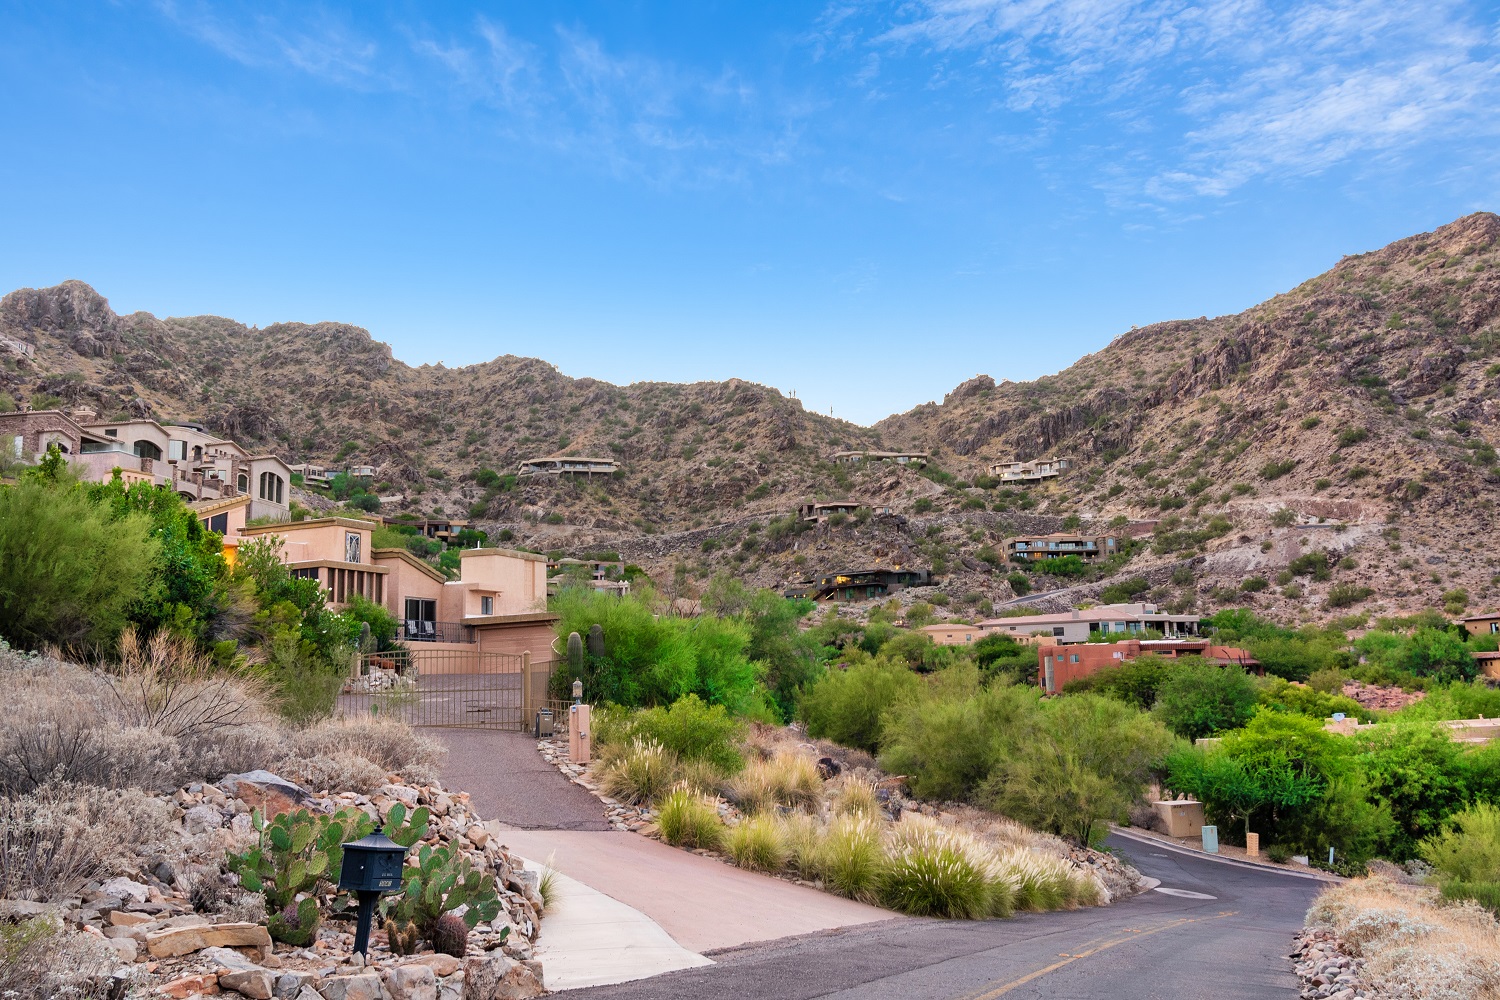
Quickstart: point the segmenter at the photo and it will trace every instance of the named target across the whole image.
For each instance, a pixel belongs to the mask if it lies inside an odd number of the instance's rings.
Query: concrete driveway
[[[446,745],[449,751],[440,771],[446,787],[469,792],[480,816],[512,828],[560,830],[611,830],[603,806],[591,793],[566,778],[538,754],[536,741],[529,734],[478,729],[432,728],[422,732]]]

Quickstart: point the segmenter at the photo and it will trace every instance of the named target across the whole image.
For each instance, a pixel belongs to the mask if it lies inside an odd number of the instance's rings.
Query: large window
[[[159,446],[153,442],[145,439],[141,439],[134,442],[133,448],[134,454],[140,457],[159,461],[162,457],[162,452]]]
[[[260,499],[279,504],[284,504],[284,480],[277,474],[268,471],[261,473],[259,481],[259,495]]]
[[[179,461],[186,458],[186,450],[187,446],[185,441],[177,440],[169,440],[169,447],[168,456],[170,460]]]

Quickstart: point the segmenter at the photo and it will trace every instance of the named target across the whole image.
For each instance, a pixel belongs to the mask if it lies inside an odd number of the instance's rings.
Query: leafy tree
[[[112,646],[128,623],[131,607],[155,598],[161,585],[156,569],[162,543],[153,538],[150,517],[134,511],[117,517],[90,500],[85,492],[71,483],[56,483],[37,477],[0,490],[0,634],[21,648],[38,648],[51,642],[63,647]]]
[[[947,691],[926,690],[925,696],[898,703],[887,712],[879,757],[882,769],[907,776],[912,792],[920,797],[957,800],[970,799],[994,767],[996,742],[1002,734],[1016,731],[1035,710],[1040,694],[1034,689],[1000,685],[977,691],[977,673],[964,674],[960,668],[953,668],[931,678],[930,684],[946,682]]]
[[[1419,842],[1438,833],[1445,820],[1464,805],[1468,794],[1462,749],[1452,741],[1445,729],[1421,723],[1409,725],[1384,725],[1357,737],[1356,761],[1367,782],[1371,797],[1387,806],[1399,829],[1389,844],[1390,855],[1398,861],[1416,857]]]
[[[1037,670],[1037,659],[1034,647],[1018,643],[1011,636],[991,633],[967,648],[986,680],[1003,677],[1020,684],[1033,683]]]
[[[1122,701],[1144,711],[1149,711],[1157,702],[1160,687],[1173,670],[1174,662],[1163,657],[1152,654],[1147,654],[1098,672],[1080,681],[1072,682],[1064,688],[1065,692],[1090,691]]]
[[[1253,682],[1239,667],[1225,667],[1195,659],[1178,661],[1159,683],[1154,711],[1159,719],[1175,734],[1186,739],[1196,739],[1240,727],[1254,714],[1257,698]]]
[[[1293,684],[1278,677],[1270,677],[1260,685],[1258,695],[1259,703],[1273,710],[1298,714],[1321,721],[1341,712],[1348,716],[1366,722],[1374,721],[1373,714],[1353,699],[1319,690],[1315,687]]]
[[[831,669],[805,693],[800,709],[810,735],[831,740],[839,744],[875,752],[881,745],[883,715],[892,707],[917,696],[922,686],[921,680],[903,665],[862,655],[845,669]]]

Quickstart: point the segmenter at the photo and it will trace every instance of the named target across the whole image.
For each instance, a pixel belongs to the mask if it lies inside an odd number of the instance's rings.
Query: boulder
[[[542,980],[533,967],[515,962],[501,954],[493,952],[486,956],[471,956],[465,960],[462,1000],[527,1000],[545,992]]]
[[[437,1000],[437,984],[434,970],[425,964],[411,963],[391,969],[385,976],[385,984],[393,1000]]]
[[[100,887],[100,891],[108,896],[131,900],[137,903],[145,903],[149,898],[150,890],[147,885],[122,877],[115,877],[104,882]]]
[[[437,953],[416,956],[408,960],[403,964],[421,964],[430,967],[438,978],[444,978],[458,971],[462,966],[461,960],[449,955]]]
[[[266,770],[256,770],[228,776],[219,783],[224,791],[240,799],[253,808],[259,808],[267,819],[299,808],[311,806],[314,800],[310,794],[299,786]]]
[[[324,1000],[391,1000],[390,996],[384,988],[381,978],[377,973],[368,972],[355,975],[337,976],[326,979],[318,990]]]
[[[135,961],[139,955],[140,943],[129,937],[122,937],[118,938],[107,938],[105,943],[121,962],[131,963]]]
[[[313,973],[297,971],[286,971],[277,978],[274,990],[274,996],[279,1000],[300,1000],[303,992],[311,989],[311,985],[315,982],[316,977]]]
[[[222,828],[224,821],[223,815],[218,808],[210,805],[195,805],[184,814],[183,821],[185,832],[190,836],[196,836],[214,830]]]
[[[252,1000],[271,1000],[274,994],[274,984],[273,975],[268,969],[256,968],[251,970],[233,971],[219,974],[218,983],[221,989],[233,991]]]
[[[219,990],[216,976],[210,973],[185,976],[160,985],[155,988],[153,995],[175,998],[183,1000],[192,996],[218,994]]]
[[[108,921],[112,926],[121,927],[131,927],[152,922],[155,918],[151,914],[113,910],[108,913]]]
[[[196,925],[168,928],[146,934],[147,950],[152,957],[163,958],[177,957],[208,948],[218,947],[225,948],[251,947],[260,949],[263,955],[270,952],[272,946],[268,930],[259,924],[247,923],[229,923],[214,925],[202,923]]]

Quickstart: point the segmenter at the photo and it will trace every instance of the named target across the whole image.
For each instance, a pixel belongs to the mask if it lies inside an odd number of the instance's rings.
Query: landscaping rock
[[[410,959],[404,964],[420,964],[430,967],[438,978],[444,978],[451,975],[462,967],[462,960],[445,954],[434,953],[417,956]]]
[[[116,877],[105,881],[100,887],[100,892],[110,896],[117,897],[122,900],[129,899],[139,903],[144,903],[148,901],[150,894],[150,886],[122,877]]]
[[[385,985],[394,1000],[437,1000],[437,981],[433,969],[423,964],[407,964],[392,969],[385,975]]]
[[[354,975],[332,977],[324,981],[317,991],[324,1000],[393,1000],[386,991],[379,975],[373,972]]]
[[[247,773],[227,776],[219,783],[221,788],[253,808],[259,808],[267,819],[299,808],[311,806],[315,801],[311,795],[299,786],[265,770],[255,770]]]
[[[263,954],[269,952],[272,946],[268,931],[264,926],[250,923],[231,923],[211,925],[204,922],[194,926],[169,928],[146,934],[147,951],[155,958],[167,958],[181,956],[212,947],[251,947],[261,949]]]
[[[218,808],[210,805],[197,805],[187,810],[183,819],[184,827],[189,836],[194,836],[222,828],[224,824],[224,817]]]
[[[210,974],[200,974],[182,977],[160,985],[153,991],[154,995],[175,998],[182,1000],[197,995],[211,995],[220,993],[216,975]]]
[[[531,965],[515,962],[501,954],[493,953],[485,957],[473,956],[465,959],[462,1000],[525,1000],[545,992],[541,977]]]
[[[228,972],[219,975],[218,982],[220,988],[232,991],[254,1000],[271,1000],[274,994],[274,982],[272,972],[262,968],[249,970]]]
[[[130,927],[150,923],[155,919],[152,914],[111,910],[108,914],[108,921],[112,926],[121,927]]]
[[[277,978],[273,992],[277,1000],[296,1000],[304,990],[310,988],[317,978],[314,974],[307,972],[290,971],[283,973]]]

